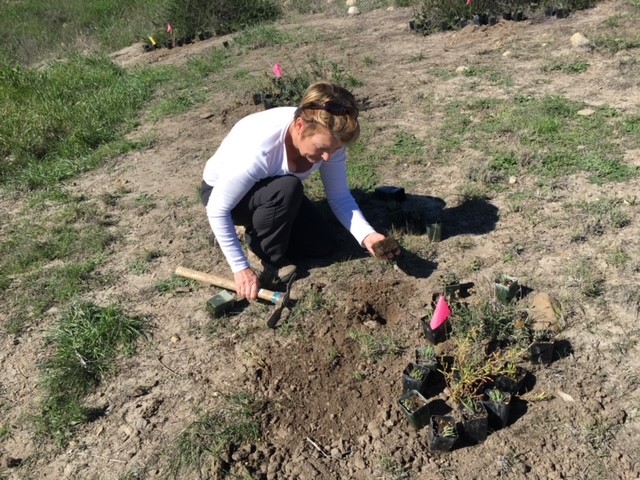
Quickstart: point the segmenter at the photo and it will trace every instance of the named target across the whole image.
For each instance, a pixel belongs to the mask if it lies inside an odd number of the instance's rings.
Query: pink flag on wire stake
[[[167,32],[171,34],[173,30],[171,23],[168,23],[167,26]]]
[[[450,308],[447,303],[445,299],[444,295],[440,295],[435,308],[432,318],[430,322],[430,326],[431,330],[435,330],[445,323],[451,312]]]
[[[273,66],[272,71],[277,79],[281,78],[283,74],[281,64],[279,63],[277,63]]]

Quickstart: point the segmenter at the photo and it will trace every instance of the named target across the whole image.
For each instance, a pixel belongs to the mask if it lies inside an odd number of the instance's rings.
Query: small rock
[[[355,6],[350,6],[348,10],[348,15],[356,15],[360,14],[360,13],[359,9]]]
[[[509,185],[510,184],[514,184],[517,183],[517,177],[513,176],[510,176],[508,180]]]
[[[584,116],[590,116],[594,114],[595,112],[595,110],[588,108],[584,108],[586,109],[582,109],[577,112],[577,115]]]
[[[362,324],[370,329],[376,329],[379,327],[379,323],[375,321],[371,320],[368,320],[364,322]]]
[[[463,73],[467,71],[468,71],[469,68],[466,66],[460,66],[455,69],[456,73]]]
[[[394,6],[390,6],[385,10],[390,11],[394,11],[395,9],[395,7]]]
[[[357,0],[346,0],[346,6],[350,7],[358,5],[357,4]]]
[[[576,33],[575,33],[571,36],[570,41],[571,45],[575,48],[588,47],[590,46],[590,42],[582,33],[578,32]]]
[[[532,321],[532,327],[534,331],[548,331],[556,333],[561,329],[558,321],[558,317],[561,312],[561,306],[558,300],[546,292],[542,292],[537,294],[532,298],[529,309],[530,317]]]
[[[502,56],[506,58],[511,56],[512,54],[513,53],[509,50],[508,50],[504,52],[503,52]]]
[[[356,468],[360,470],[362,470],[366,468],[365,462],[361,455],[356,455],[353,460],[353,463]]]
[[[176,343],[180,341],[181,340],[180,336],[176,334],[171,337],[170,340],[172,343]]]

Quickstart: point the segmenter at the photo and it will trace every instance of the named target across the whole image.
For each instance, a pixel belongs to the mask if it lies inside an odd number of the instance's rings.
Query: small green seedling
[[[443,429],[440,436],[448,438],[455,437],[456,435],[455,429],[453,425],[448,425],[443,428]]]
[[[505,394],[501,391],[497,389],[493,389],[488,391],[488,395],[490,400],[493,402],[498,403],[504,403],[506,399],[506,398]]]
[[[429,360],[434,359],[436,355],[435,348],[432,346],[425,346],[427,347],[422,347],[417,349],[417,357],[421,360]]]
[[[476,399],[469,397],[461,399],[461,403],[462,407],[465,414],[470,417],[481,413],[482,411],[481,404]]]
[[[401,401],[402,406],[409,412],[414,412],[418,407],[418,403],[410,399],[406,399]]]
[[[422,369],[418,367],[414,367],[410,372],[410,377],[417,380],[422,380],[425,378],[425,374],[423,370]]]

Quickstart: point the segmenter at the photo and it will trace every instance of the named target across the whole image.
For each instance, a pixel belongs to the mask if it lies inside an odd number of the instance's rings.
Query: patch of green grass
[[[445,109],[446,117],[437,150],[440,155],[469,145],[491,156],[490,168],[506,173],[514,171],[516,166],[526,173],[535,173],[545,177],[553,178],[584,171],[591,174],[591,180],[597,183],[628,180],[638,174],[638,168],[624,164],[621,145],[638,142],[634,135],[626,132],[636,128],[635,117],[626,117],[616,110],[600,106],[592,116],[576,115],[586,105],[558,96],[533,97],[517,96],[511,102],[497,102],[492,99],[483,99],[467,102],[459,100],[450,103]]]
[[[246,48],[252,50],[269,47],[273,47],[288,44],[296,43],[301,40],[292,32],[281,30],[272,25],[263,24],[248,28],[243,30],[236,35],[233,42],[234,46]]]
[[[156,201],[152,195],[147,193],[142,193],[135,198],[134,203],[138,210],[141,215],[145,214],[152,210],[156,207]]]
[[[182,289],[197,290],[200,285],[197,281],[179,276],[175,275],[167,279],[163,280],[159,282],[155,285],[155,290],[161,294],[164,295],[164,294],[175,293],[177,289]]]
[[[465,77],[479,77],[488,79],[492,84],[497,85],[512,86],[513,82],[509,75],[494,68],[474,65],[472,65],[462,72]]]
[[[366,332],[362,332],[350,331],[348,335],[350,339],[359,345],[362,356],[367,359],[377,361],[386,356],[399,356],[407,347],[397,338],[391,335],[381,334],[373,334]]]
[[[542,72],[550,72],[559,71],[566,74],[578,74],[586,72],[590,64],[583,60],[579,59],[571,62],[555,61],[544,66],[543,65]]]
[[[584,296],[591,298],[596,298],[603,295],[605,286],[605,279],[595,266],[591,260],[587,258],[583,258],[575,265],[571,266],[569,272],[574,284]]]
[[[412,134],[402,131],[395,133],[394,141],[389,150],[391,154],[399,156],[405,161],[411,163],[416,159],[418,164],[424,155],[424,143]]]
[[[155,260],[163,256],[164,252],[158,249],[152,249],[148,250],[145,250],[144,254],[130,265],[129,269],[132,273],[137,274],[144,274],[150,272],[150,264]]]
[[[437,78],[444,80],[448,80],[454,78],[455,78],[456,74],[455,73],[445,69],[437,68],[435,68],[428,71],[429,74]]]
[[[627,253],[625,249],[621,247],[618,247],[609,252],[608,257],[608,263],[614,267],[621,268],[627,265],[631,259],[631,256]]]
[[[31,70],[0,64],[0,106],[3,112],[3,120],[0,124],[0,183],[9,183],[34,189],[53,185],[94,167],[109,154],[132,148],[132,142],[122,141],[123,135],[136,125],[136,116],[153,91],[156,75],[152,70],[125,71],[104,57],[72,56],[68,61],[40,70]],[[118,146],[108,148],[111,143]]]
[[[607,230],[624,228],[630,224],[630,217],[621,209],[622,200],[615,198],[602,198],[591,202],[585,201],[574,204],[567,205],[567,209],[571,212],[572,216],[580,219],[579,225],[579,232],[574,237],[574,241],[580,241],[585,239],[590,236],[598,236],[604,234]]]
[[[64,446],[80,424],[90,421],[101,414],[99,409],[87,407],[82,404],[83,398],[94,390],[115,368],[115,363],[119,355],[131,355],[135,350],[138,339],[146,336],[149,326],[147,322],[141,318],[127,316],[119,306],[100,307],[91,303],[79,303],[71,307],[48,339],[54,350],[53,355],[43,362],[41,384],[45,394],[40,414],[36,419],[36,425],[39,433],[53,439],[60,446]]]
[[[151,0],[132,0],[124,3],[113,1],[100,1],[68,0],[64,2],[49,2],[29,1],[5,3],[0,11],[0,28],[6,41],[3,50],[5,55],[12,61],[16,61],[23,65],[34,65],[38,60],[65,57],[70,51],[85,49],[92,51],[112,52],[142,39],[156,30],[158,25],[165,25],[166,17],[162,2]]]
[[[51,307],[63,308],[67,302],[96,284],[100,280],[93,278],[93,270],[103,262],[116,236],[102,225],[105,220],[101,211],[81,197],[68,197],[60,200],[67,202],[55,209],[48,207],[41,212],[36,210],[44,208],[41,202],[29,211],[29,220],[19,220],[6,229],[5,237],[0,242],[0,288],[12,287],[12,294],[6,303],[13,307],[7,326],[11,332],[18,333],[31,321],[40,317]]]
[[[11,437],[11,428],[9,424],[4,424],[0,426],[0,441],[4,441],[9,438]]]
[[[207,463],[207,459],[213,460],[218,459],[223,452],[239,448],[242,444],[258,440],[262,436],[261,415],[262,404],[245,392],[225,396],[226,404],[214,412],[209,412],[202,415],[180,434],[170,454],[169,470],[171,478],[181,478],[190,472],[197,472],[201,477]]]
[[[405,467],[391,456],[386,454],[379,457],[379,465],[380,469],[386,478],[394,480],[400,480],[410,478],[410,467]]]
[[[606,50],[610,53],[614,54],[620,51],[640,48],[640,34],[635,37],[626,37],[626,38],[618,36],[596,36],[592,41],[595,47]]]

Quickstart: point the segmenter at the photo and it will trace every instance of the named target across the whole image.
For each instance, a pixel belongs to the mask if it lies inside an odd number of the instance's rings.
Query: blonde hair
[[[320,125],[327,128],[337,140],[346,145],[354,142],[359,138],[360,128],[358,120],[358,108],[354,96],[346,89],[337,84],[327,81],[319,81],[310,85],[305,92],[299,107],[295,113],[294,119],[301,118],[305,121],[306,126],[302,133],[303,137],[312,136]]]

